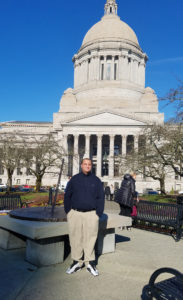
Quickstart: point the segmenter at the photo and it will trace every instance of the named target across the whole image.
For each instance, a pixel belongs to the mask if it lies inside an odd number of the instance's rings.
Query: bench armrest
[[[161,268],[157,270],[152,274],[150,278],[149,283],[150,286],[154,286],[154,284],[158,276],[163,273],[169,273],[177,277],[182,280],[183,280],[183,274],[175,269],[171,268],[167,268],[169,267],[165,268]]]
[[[151,276],[149,282],[149,288],[148,288],[153,294],[153,296],[158,297],[155,299],[163,299],[160,297],[161,293],[161,288],[159,287],[157,288],[155,284],[155,282],[157,278],[160,274],[167,273],[171,274],[178,278],[182,283],[183,285],[183,274],[176,270],[175,269],[166,267],[167,268],[161,268],[155,271]]]

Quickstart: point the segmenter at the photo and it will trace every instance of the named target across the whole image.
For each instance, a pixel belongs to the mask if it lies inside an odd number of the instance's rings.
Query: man
[[[64,206],[67,217],[69,228],[69,236],[71,248],[71,255],[73,262],[71,266],[67,269],[66,273],[71,274],[75,272],[80,270],[84,266],[83,262],[81,263],[83,256],[85,262],[88,262],[87,269],[92,275],[96,276],[98,275],[98,271],[95,264],[95,251],[94,249],[98,233],[99,217],[103,214],[104,206],[104,195],[102,183],[98,177],[91,173],[92,165],[92,161],[88,158],[83,158],[81,165],[82,172],[72,177],[68,183],[65,194],[64,201]]]

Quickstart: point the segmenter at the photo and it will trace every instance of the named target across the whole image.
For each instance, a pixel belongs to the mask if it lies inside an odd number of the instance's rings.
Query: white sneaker
[[[81,267],[78,261],[73,261],[73,262],[69,268],[67,269],[66,273],[68,274],[72,274],[73,273],[81,270]]]
[[[89,263],[87,267],[87,271],[89,272],[94,276],[98,276],[99,275],[98,270],[97,270],[95,265]]]
[[[121,231],[125,229],[125,226],[122,226],[118,228],[121,230]]]

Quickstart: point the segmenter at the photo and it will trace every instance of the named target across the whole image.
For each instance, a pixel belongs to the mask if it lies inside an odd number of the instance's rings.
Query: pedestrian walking
[[[71,248],[71,255],[73,262],[66,272],[67,274],[71,274],[75,272],[79,271],[84,267],[84,263],[87,263],[87,269],[91,274],[95,276],[99,275],[97,268],[96,270],[95,253],[94,249],[98,233],[99,218],[103,214],[104,206],[104,193],[102,183],[98,177],[91,173],[92,165],[92,161],[88,158],[84,158],[81,164],[81,172],[78,174],[72,177],[68,183],[65,193],[64,201],[64,205],[65,211],[67,215],[67,219],[69,228],[69,236]]]
[[[114,185],[112,183],[110,186],[110,200],[112,201],[113,200],[114,192]]]
[[[120,206],[120,215],[131,217],[131,216],[133,209],[134,203],[134,199],[137,198],[137,202],[138,201],[135,183],[136,175],[137,174],[134,173],[130,174],[125,174],[123,179],[121,183],[121,186],[118,193],[116,195],[117,199],[116,199]],[[127,227],[128,230],[132,229],[130,228],[132,227]]]

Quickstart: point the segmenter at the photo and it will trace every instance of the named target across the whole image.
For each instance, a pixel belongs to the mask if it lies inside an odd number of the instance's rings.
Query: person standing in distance
[[[138,194],[136,191],[136,184],[135,186],[136,178],[136,174],[134,173],[130,173],[132,174],[125,174],[123,179],[121,183],[120,194],[119,205],[120,203],[120,215],[131,217],[132,212],[133,210],[134,200],[136,197],[137,201],[139,201],[137,196]],[[127,230],[131,230],[131,227],[127,227]],[[123,229],[122,227],[121,229]]]
[[[67,274],[71,274],[82,269],[85,263],[81,262],[83,257],[85,262],[88,262],[87,269],[91,274],[95,276],[99,275],[98,271],[95,264],[95,245],[98,233],[99,218],[103,214],[104,208],[104,193],[102,183],[98,177],[91,173],[92,165],[92,161],[88,158],[84,158],[81,163],[81,172],[73,176],[68,183],[65,193],[64,200],[64,208],[67,215],[67,219],[69,228],[69,236],[71,248],[71,257],[73,260],[73,262],[66,272]]]

